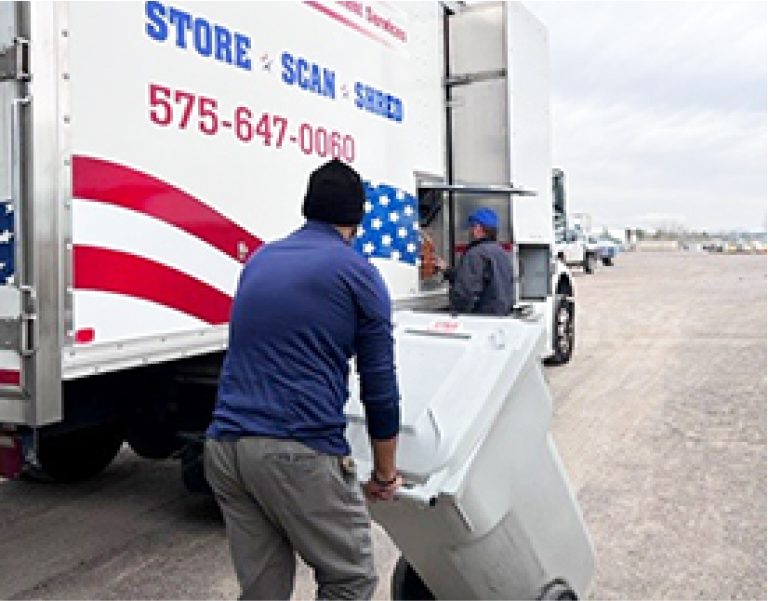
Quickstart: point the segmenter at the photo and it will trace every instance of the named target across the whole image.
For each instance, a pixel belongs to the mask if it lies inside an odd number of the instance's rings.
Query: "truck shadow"
[[[117,515],[154,513],[159,519],[163,513],[166,519],[179,520],[203,526],[207,524],[216,529],[223,526],[221,515],[213,496],[189,492],[183,487],[178,460],[155,461],[141,458],[125,447],[110,466],[100,474],[83,481],[66,483],[47,481],[33,474],[24,476],[18,480],[0,482],[0,500],[3,510],[0,514],[0,529],[4,530],[26,519],[34,519],[41,514],[59,511],[64,508],[76,513],[110,509]]]

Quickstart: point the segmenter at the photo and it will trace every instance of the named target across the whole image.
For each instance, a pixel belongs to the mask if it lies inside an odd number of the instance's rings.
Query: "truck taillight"
[[[21,473],[23,465],[23,450],[21,438],[17,436],[0,433],[0,477],[14,479],[18,477]]]

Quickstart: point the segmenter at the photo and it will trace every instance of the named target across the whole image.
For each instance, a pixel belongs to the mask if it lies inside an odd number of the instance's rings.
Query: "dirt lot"
[[[591,597],[607,599],[766,599],[766,257],[650,253],[620,255],[615,267],[605,268],[590,276],[577,273],[577,354],[569,366],[546,369],[555,401],[553,431],[593,536],[598,561]],[[174,462],[144,462],[126,450],[102,476],[79,485],[60,486],[0,481],[0,598],[235,598],[237,592],[221,523],[210,501],[184,493]],[[378,529],[376,539],[381,581],[376,597],[387,598],[389,571],[396,554],[391,544]],[[314,592],[306,569],[300,575],[296,596],[309,597]]]

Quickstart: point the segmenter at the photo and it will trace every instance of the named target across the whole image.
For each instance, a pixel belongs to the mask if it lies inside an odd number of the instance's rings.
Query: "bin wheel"
[[[578,597],[576,594],[564,581],[557,580],[548,584],[543,590],[538,599],[544,601],[577,601]]]
[[[426,601],[434,600],[435,596],[412,567],[403,556],[400,556],[392,574],[391,591],[392,600],[413,601],[419,600]]]

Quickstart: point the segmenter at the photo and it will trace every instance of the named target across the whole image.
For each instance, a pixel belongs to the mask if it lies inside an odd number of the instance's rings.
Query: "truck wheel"
[[[160,425],[142,427],[130,428],[126,436],[126,440],[132,450],[141,457],[148,459],[165,459],[169,457],[183,446],[183,441],[178,439],[175,428],[167,427]]]
[[[595,261],[595,256],[591,253],[587,253],[585,256],[583,268],[585,273],[590,274],[594,273]]]
[[[602,260],[603,265],[607,266],[611,266],[613,265],[612,258],[610,257],[603,257]]]
[[[579,598],[575,593],[564,581],[557,580],[548,584],[541,593],[538,598],[539,600],[546,601],[575,601]]]
[[[391,590],[392,599],[405,601],[418,600],[434,600],[435,597],[430,590],[403,556],[400,556],[398,560],[392,575]]]
[[[38,459],[42,472],[51,479],[61,482],[70,482],[92,477],[104,470],[113,460],[122,446],[124,434],[122,424],[102,424],[61,434],[48,436],[42,434],[38,446]]]
[[[573,301],[565,295],[559,294],[555,296],[555,308],[553,322],[553,354],[547,361],[548,364],[555,365],[561,365],[569,362],[573,354],[575,338],[575,307]]]

